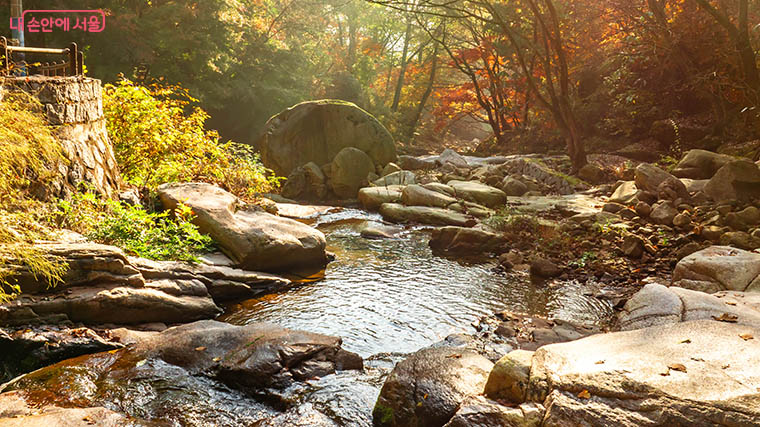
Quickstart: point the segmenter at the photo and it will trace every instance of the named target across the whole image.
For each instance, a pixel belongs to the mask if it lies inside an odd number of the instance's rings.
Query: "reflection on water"
[[[569,320],[593,322],[609,313],[609,306],[593,298],[585,298],[577,285],[565,284],[556,288],[531,284],[527,277],[494,272],[495,264],[466,265],[434,256],[428,246],[429,235],[422,230],[410,229],[402,232],[398,239],[368,240],[359,236],[358,225],[366,220],[381,221],[378,217],[353,209],[321,216],[316,224],[327,236],[329,250],[336,254],[336,260],[327,267],[324,280],[303,285],[279,294],[266,296],[230,306],[221,320],[237,325],[266,320],[283,326],[344,337],[344,348],[366,356],[383,352],[413,352],[457,332],[473,332],[470,323],[483,315],[506,310],[554,316]]]

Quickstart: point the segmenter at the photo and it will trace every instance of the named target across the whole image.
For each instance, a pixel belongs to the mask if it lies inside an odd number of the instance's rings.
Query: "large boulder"
[[[406,206],[394,203],[384,203],[379,210],[384,219],[398,223],[419,223],[429,225],[471,227],[475,225],[476,221],[467,215],[447,209],[421,206]]]
[[[542,424],[551,426],[578,425],[653,426],[676,425],[755,425],[760,417],[760,368],[760,340],[751,338],[760,336],[760,331],[757,327],[712,320],[699,320],[630,331],[596,335],[576,341],[545,346],[537,350],[532,362],[530,378],[531,400],[543,402],[547,412]]]
[[[339,198],[350,199],[356,198],[359,189],[368,184],[367,176],[375,171],[375,167],[371,158],[361,150],[351,147],[347,147],[340,151],[335,157],[330,167],[329,180],[329,185],[332,190]]]
[[[614,203],[618,203],[626,205],[634,205],[638,202],[637,195],[639,190],[636,185],[635,181],[625,181],[618,186],[610,197],[609,202]]]
[[[328,262],[325,250],[326,243],[324,235],[316,229],[294,220],[280,217],[264,212],[252,209],[243,209],[242,203],[233,195],[213,185],[202,183],[186,183],[184,184],[165,184],[159,187],[158,194],[165,209],[175,209],[180,202],[191,208],[196,216],[194,222],[202,233],[208,234],[218,243],[221,248],[240,268],[257,271],[280,271],[288,269],[322,267]]]
[[[358,194],[358,200],[363,207],[368,210],[375,211],[379,209],[382,204],[387,203],[397,203],[401,201],[403,186],[393,185],[385,187],[367,187],[360,190]]]
[[[454,227],[445,227],[433,230],[429,244],[432,249],[436,252],[464,255],[472,255],[483,256],[484,254],[491,253],[501,254],[509,250],[509,241],[502,235],[479,229],[474,228]]]
[[[760,168],[754,163],[750,161],[735,161],[726,164],[713,176],[704,188],[704,192],[715,201],[720,202],[733,200],[752,201],[760,199]]]
[[[545,409],[541,405],[533,403],[522,403],[516,407],[506,406],[482,396],[470,396],[463,401],[455,415],[444,427],[513,427],[537,427],[541,426]]]
[[[654,283],[649,283],[627,301],[619,317],[621,330],[631,330],[695,320],[725,319],[740,324],[760,327],[760,293],[747,293],[732,291],[728,291],[711,294],[675,287],[668,287]]]
[[[261,152],[263,163],[281,176],[288,176],[296,168],[310,162],[322,165],[330,163],[341,150],[348,147],[354,147],[366,153],[376,165],[382,167],[396,160],[396,151],[393,138],[377,119],[353,104],[342,101],[321,100],[301,103],[284,111],[270,119],[267,123],[263,134],[256,144]]]
[[[452,180],[446,184],[455,190],[456,197],[472,202],[480,204],[489,208],[496,208],[506,204],[507,196],[502,190],[474,181],[464,181]]]
[[[466,159],[455,151],[447,147],[438,157],[438,162],[442,165],[450,164],[458,168],[465,168],[470,167]]]
[[[454,416],[461,403],[469,396],[481,394],[493,365],[489,360],[471,351],[445,347],[441,348],[429,348],[418,351],[396,365],[383,386],[373,412],[373,418],[375,426],[443,426]]]
[[[695,180],[709,179],[713,177],[717,171],[726,164],[736,160],[734,157],[699,149],[693,149],[686,153],[686,154],[676,166],[672,173],[675,176],[681,178],[687,178]]]
[[[711,293],[727,290],[731,291],[760,292],[760,254],[724,246],[713,246],[690,255],[684,258],[677,264],[672,277],[672,285],[677,287]]]

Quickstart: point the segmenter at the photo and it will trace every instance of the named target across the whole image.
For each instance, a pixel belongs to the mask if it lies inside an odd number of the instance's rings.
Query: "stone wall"
[[[62,196],[82,183],[90,184],[98,192],[106,196],[111,197],[118,193],[121,181],[111,144],[107,134],[103,112],[102,88],[100,80],[80,76],[76,77],[50,77],[34,76],[19,78],[5,78],[0,91],[21,90],[37,97],[41,103],[48,121],[61,142],[70,164],[59,167],[64,178],[56,196]]]

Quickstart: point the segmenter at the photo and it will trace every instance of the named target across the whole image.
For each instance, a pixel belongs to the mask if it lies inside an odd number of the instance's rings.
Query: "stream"
[[[557,318],[583,324],[599,324],[613,312],[610,305],[590,296],[582,286],[573,282],[532,283],[527,273],[501,273],[492,258],[466,263],[435,256],[429,247],[429,227],[397,227],[396,238],[372,240],[361,237],[361,229],[368,224],[383,225],[380,216],[355,209],[337,208],[304,221],[325,232],[329,249],[337,258],[319,275],[301,280],[288,290],[229,305],[219,320],[239,325],[264,321],[291,328],[343,337],[343,348],[365,357],[363,371],[345,371],[295,384],[284,390],[271,392],[264,396],[251,396],[206,377],[187,375],[187,371],[159,360],[134,360],[125,352],[106,352],[67,360],[17,384],[30,401],[67,407],[102,406],[148,422],[134,425],[209,426],[370,426],[372,409],[385,379],[395,365],[408,354],[441,341],[451,334],[470,334],[474,332],[473,324],[482,316],[505,310]],[[500,344],[498,355],[510,351],[509,345]]]

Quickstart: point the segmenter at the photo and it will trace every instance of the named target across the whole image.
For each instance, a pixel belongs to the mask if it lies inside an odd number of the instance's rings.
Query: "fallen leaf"
[[[460,354],[453,354],[449,356],[446,357],[451,358],[453,358],[458,359],[462,357],[462,355]]]
[[[208,348],[204,346],[200,346],[200,347],[195,348],[195,351],[204,351]]]
[[[144,359],[142,360],[141,360],[136,363],[136,367],[140,367],[144,365],[146,365],[144,364],[148,362],[146,361],[148,360]]]
[[[663,376],[669,376],[670,374],[670,370],[668,369],[669,370],[665,372],[661,372],[660,375]]]
[[[729,313],[725,313],[718,317],[714,316],[712,316],[713,320],[731,323],[737,323],[738,319],[738,316]]]
[[[216,357],[211,360],[214,362],[218,362],[222,359],[220,357]]]
[[[736,302],[730,301],[725,301],[725,304],[733,306],[736,306],[737,304]]]
[[[591,396],[589,391],[588,390],[584,390],[579,393],[578,394],[577,396],[582,399],[589,399]]]
[[[739,337],[746,341],[754,339],[753,335],[748,333],[743,333],[745,334],[740,334]]]
[[[677,371],[682,372],[687,372],[687,369],[685,365],[679,363],[676,363],[668,365],[668,369]]]
[[[720,368],[724,369],[728,369],[730,366],[730,364],[725,364],[727,365],[724,365]]]
[[[686,339],[680,342],[682,344],[687,344],[691,343],[691,340],[690,339]]]
[[[605,362],[605,360],[600,360],[596,362],[595,363],[595,364],[600,365],[600,364],[604,364]]]

